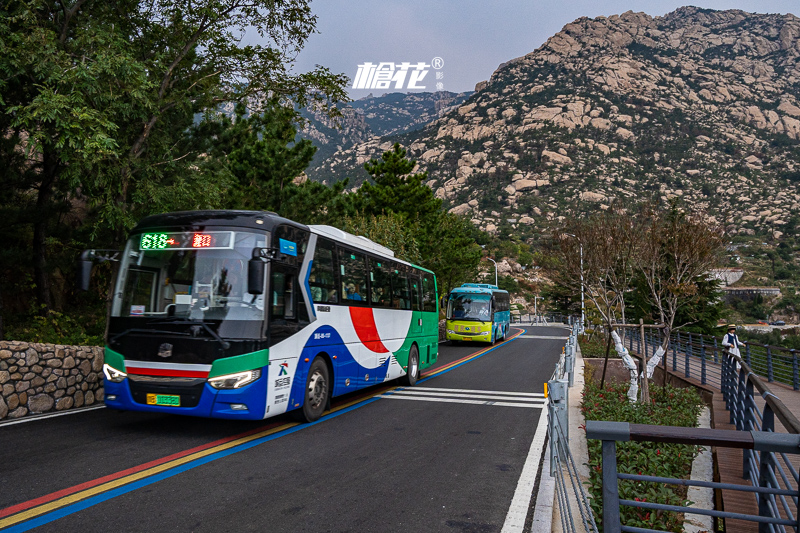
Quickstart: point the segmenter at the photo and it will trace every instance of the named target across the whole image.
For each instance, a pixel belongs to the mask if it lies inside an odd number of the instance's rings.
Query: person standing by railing
[[[736,332],[736,328],[735,324],[729,324],[727,330],[727,334],[723,338],[721,343],[723,347],[727,348],[728,353],[734,355],[741,357],[740,348],[741,342],[738,338]]]

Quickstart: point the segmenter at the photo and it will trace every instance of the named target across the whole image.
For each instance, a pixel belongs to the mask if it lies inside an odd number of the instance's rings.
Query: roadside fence
[[[548,436],[550,456],[550,475],[555,478],[555,489],[562,529],[566,532],[589,531],[597,533],[598,529],[588,500],[588,496],[580,478],[575,460],[571,453],[569,444],[568,389],[574,384],[574,373],[575,355],[577,347],[578,323],[572,325],[569,338],[553,374],[547,384],[548,412]]]

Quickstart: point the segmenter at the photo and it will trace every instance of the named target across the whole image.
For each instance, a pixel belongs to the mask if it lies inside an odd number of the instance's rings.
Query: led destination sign
[[[141,235],[140,242],[140,250],[185,250],[208,249],[233,249],[233,232],[160,232],[158,233],[146,233]]]

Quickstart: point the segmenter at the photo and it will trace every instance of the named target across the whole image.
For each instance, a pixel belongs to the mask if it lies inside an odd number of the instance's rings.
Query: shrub
[[[587,381],[581,409],[587,420],[623,421],[633,423],[689,427],[695,427],[703,402],[695,389],[680,389],[669,386],[663,387],[650,385],[651,404],[630,403],[626,397],[628,384],[608,384],[601,390],[596,382]],[[683,479],[690,475],[692,462],[700,449],[696,446],[649,442],[617,442],[617,468],[619,473],[640,474]],[[686,487],[656,483],[619,480],[619,499],[647,501],[673,505],[687,505],[692,503],[686,500]],[[683,530],[682,518],[678,513],[621,507],[622,525],[678,532]],[[590,478],[587,483],[591,498],[591,505],[598,525],[602,524],[602,477],[601,440],[588,440]]]

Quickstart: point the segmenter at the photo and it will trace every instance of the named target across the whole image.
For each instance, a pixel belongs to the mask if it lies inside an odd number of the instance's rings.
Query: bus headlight
[[[127,376],[127,374],[118,370],[112,367],[105,363],[103,367],[103,372],[106,378],[110,381],[115,383],[119,383],[123,381]]]
[[[216,389],[237,389],[256,381],[261,375],[261,369],[256,369],[247,371],[210,378],[208,380],[209,385]]]

